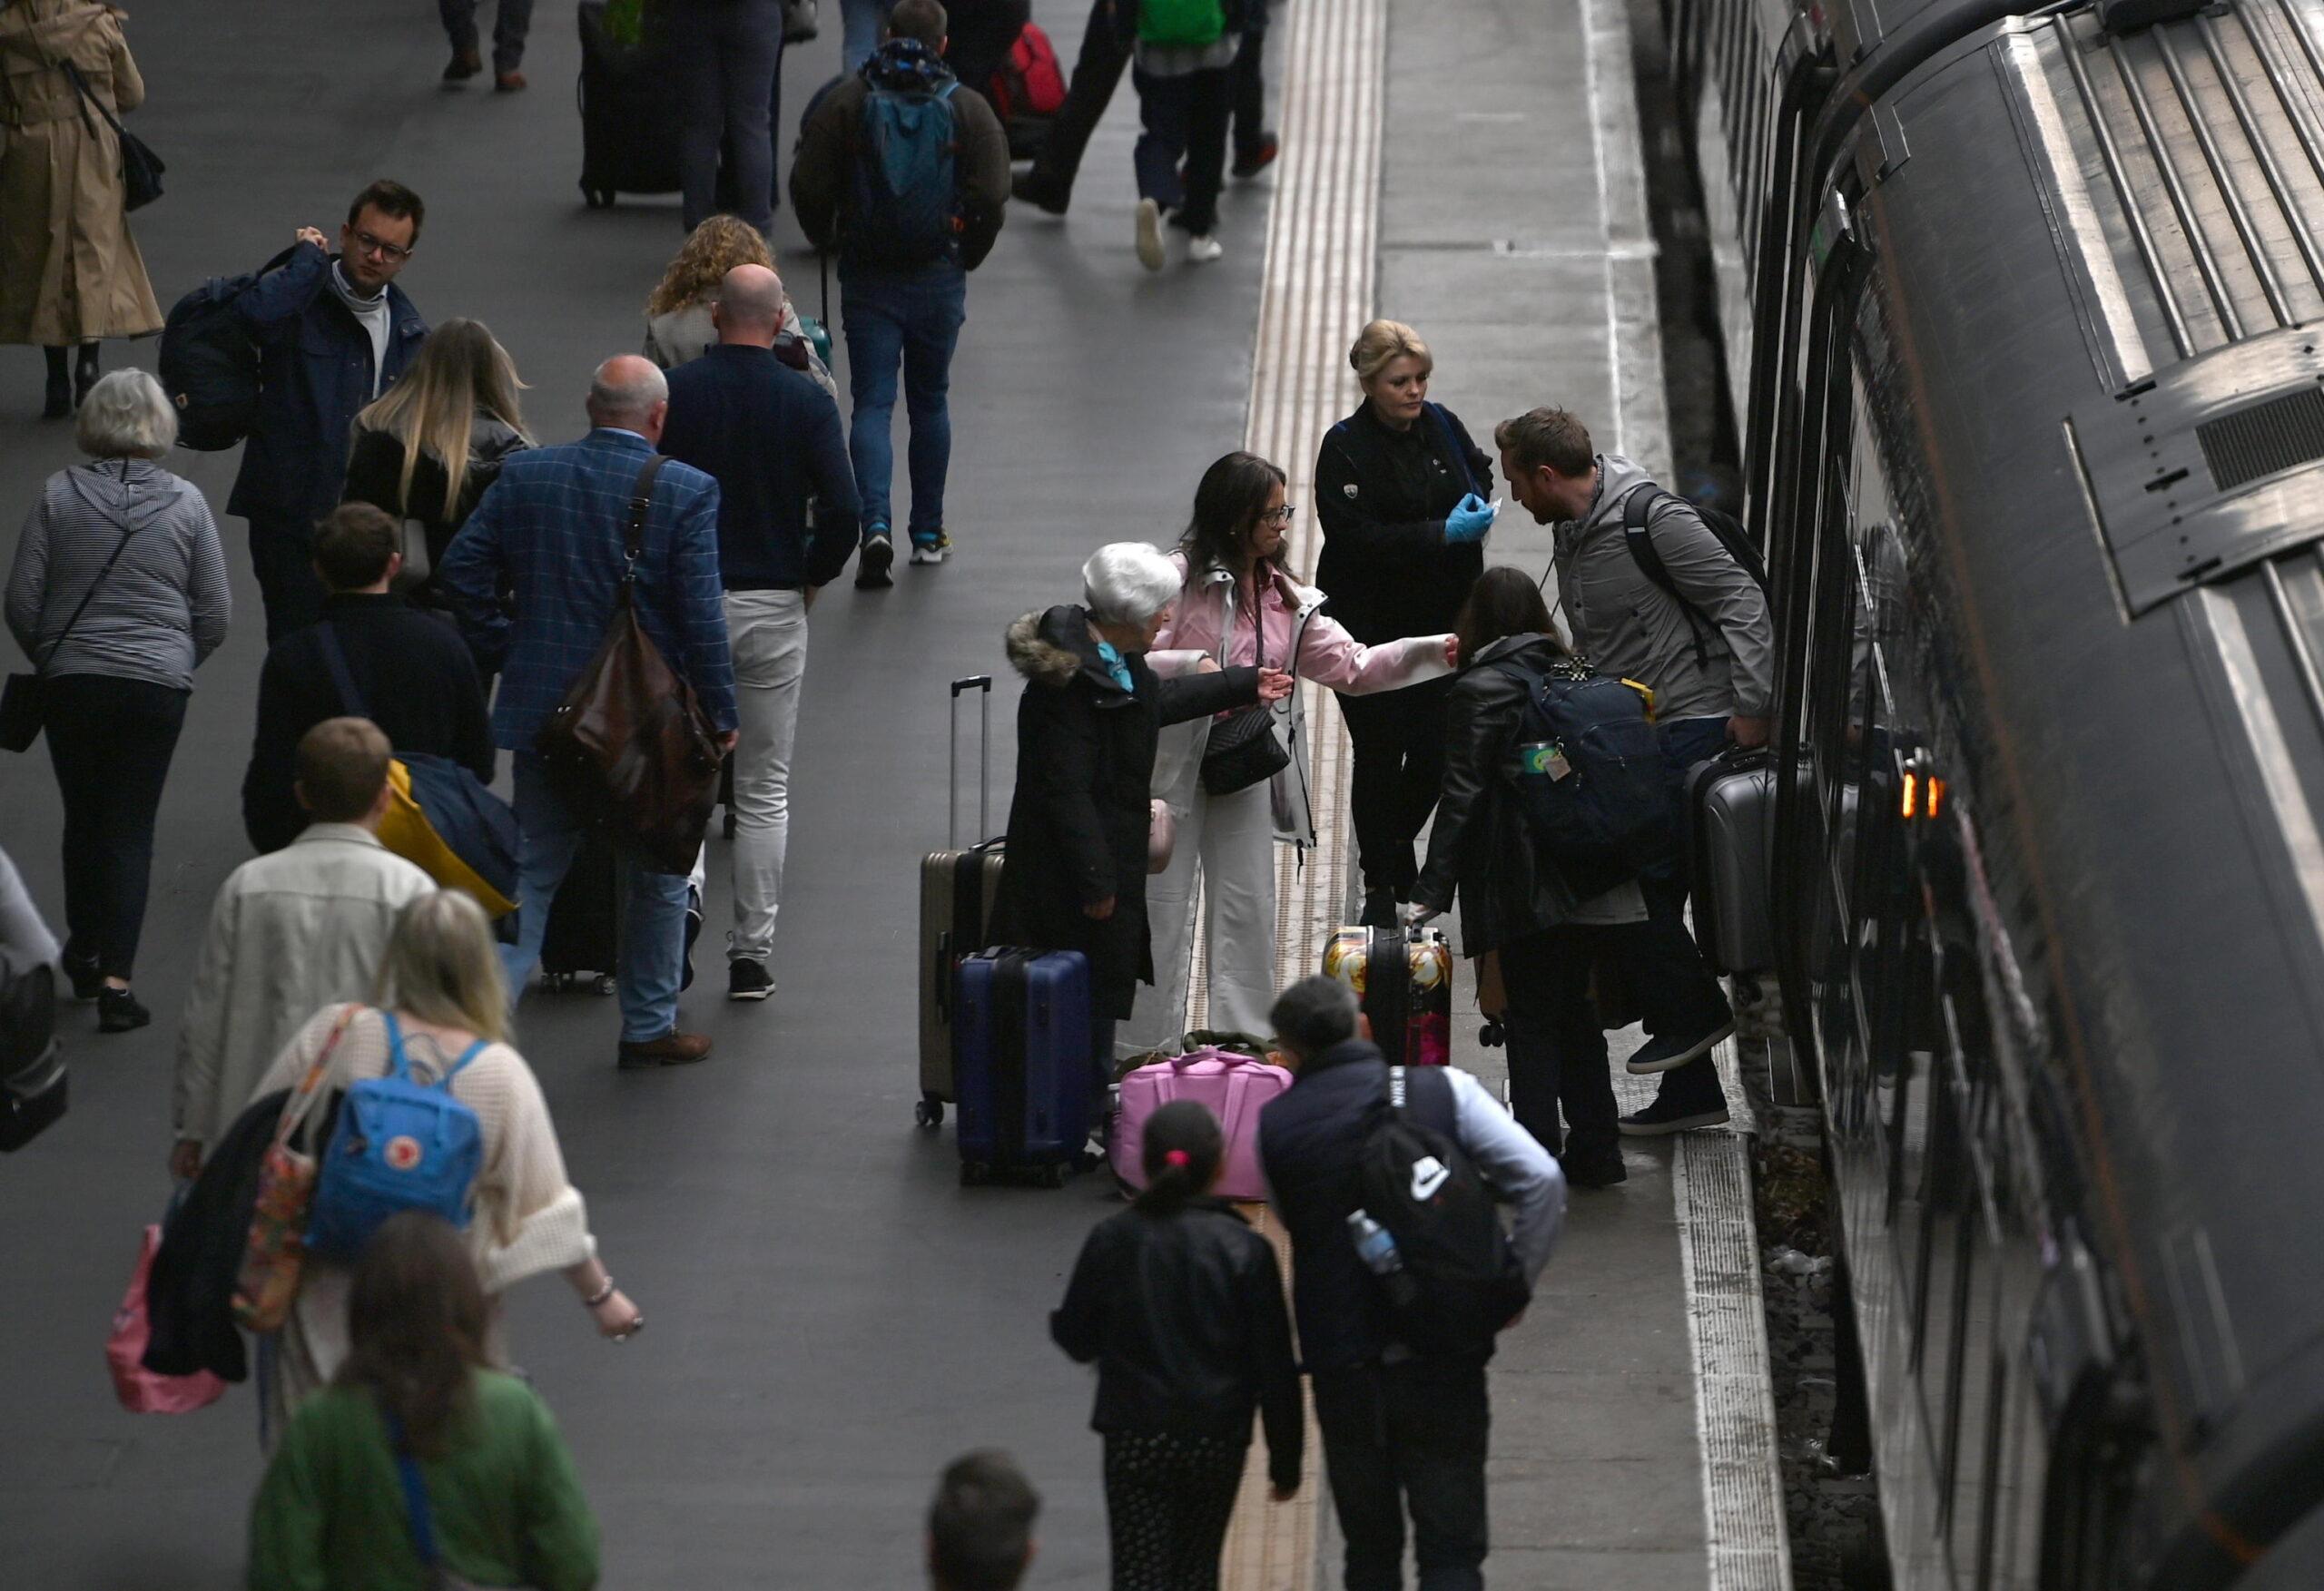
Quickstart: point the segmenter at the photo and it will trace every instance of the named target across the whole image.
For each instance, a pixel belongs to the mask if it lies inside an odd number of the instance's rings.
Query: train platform
[[[1014,206],[993,257],[975,276],[953,381],[952,562],[877,594],[834,587],[814,609],[774,999],[746,1007],[715,997],[727,857],[713,838],[707,922],[685,1016],[718,1045],[707,1065],[665,1075],[616,1074],[610,1001],[530,993],[519,1026],[608,1265],[652,1322],[632,1344],[601,1343],[554,1285],[520,1286],[507,1300],[512,1351],[557,1413],[604,1529],[608,1586],[918,1586],[921,1513],[938,1467],[970,1446],[1009,1448],[1046,1498],[1031,1588],[1103,1585],[1107,1538],[1088,1380],[1050,1346],[1045,1326],[1084,1232],[1114,1205],[1098,1178],[1056,1192],[958,1186],[950,1135],[913,1126],[915,865],[946,833],[946,680],[1002,673],[993,716],[994,827],[1015,760],[1000,632],[1023,609],[1074,596],[1080,559],[1108,539],[1175,540],[1203,466],[1238,444],[1276,459],[1306,506],[1317,439],[1357,402],[1345,347],[1374,313],[1413,322],[1437,356],[1433,391],[1477,432],[1537,402],[1573,408],[1607,446],[1668,471],[1659,338],[1625,9],[1616,0],[1279,0],[1269,63],[1285,153],[1270,172],[1226,195],[1220,263],[1145,273],[1131,253],[1133,98],[1127,83],[1091,148],[1063,222]],[[307,224],[330,228],[363,181],[391,174],[427,197],[428,224],[403,284],[430,320],[468,314],[490,324],[531,386],[527,417],[546,439],[578,435],[588,370],[641,339],[643,301],[682,235],[672,198],[583,206],[569,11],[537,12],[524,95],[440,90],[443,41],[425,7],[349,0],[328,19],[290,0],[251,0],[222,11],[146,7],[130,24],[152,95],[137,129],[171,161],[170,192],[135,227],[164,303],[207,276],[252,269]],[[73,1112],[27,1152],[0,1162],[0,1357],[14,1367],[0,1445],[0,1579],[44,1590],[236,1586],[260,1458],[248,1390],[189,1418],[129,1417],[114,1405],[99,1351],[143,1226],[163,1205],[173,1021],[214,889],[246,853],[235,796],[247,751],[263,632],[241,523],[222,515],[235,455],[172,458],[212,498],[234,576],[234,632],[201,672],[164,802],[138,986],[157,1020],[143,1033],[99,1038],[85,1010],[68,1016]],[[1491,1583],[1501,1587],[1751,1591],[1787,1586],[1739,1113],[1736,1130],[1629,1145],[1624,1185],[1580,1193],[1536,1303],[1495,1361]],[[1228,1543],[1226,1584],[1236,1591],[1323,1591],[1340,1583],[1319,1464],[1295,1502],[1271,1506],[1251,1488]],[[69,427],[35,422],[38,359],[15,349],[0,359],[0,502],[23,506],[73,456]],[[0,837],[53,921],[62,918],[55,786],[38,754],[0,761]],[[1349,839],[1336,818],[1320,852],[1283,874],[1285,974],[1306,970],[1351,900]],[[836,6],[784,64],[786,125],[837,64]],[[1318,817],[1345,791],[1344,738],[1328,698],[1315,702]],[[1495,560],[1545,569],[1547,538],[1511,504],[1487,544]],[[816,272],[786,206],[773,239],[793,298],[818,312]],[[1495,1084],[1462,968],[1457,1058]],[[1069,57],[1087,8],[1078,0],[1036,0],[1034,13]],[[1301,515],[1298,563],[1312,568],[1314,516]],[[148,343],[106,359],[152,364]]]

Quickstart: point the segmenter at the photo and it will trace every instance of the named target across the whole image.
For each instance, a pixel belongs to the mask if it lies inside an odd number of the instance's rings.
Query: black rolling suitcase
[[[609,208],[616,192],[655,194],[675,192],[681,187],[669,54],[650,33],[635,44],[621,42],[607,34],[605,0],[583,0],[577,8],[582,59],[576,93],[583,131],[583,168],[579,184],[591,208]]]
[[[551,989],[567,990],[586,979],[599,995],[613,992],[618,958],[619,895],[616,858],[609,841],[600,832],[593,832],[584,842],[552,901],[541,949],[540,967],[545,982]]]
[[[989,813],[990,677],[980,675],[952,681],[947,849],[924,855],[921,871],[921,899],[917,960],[920,1022],[920,1100],[914,1110],[919,1125],[931,1129],[942,1124],[944,1105],[958,1098],[953,1070],[956,971],[962,959],[986,948],[1003,865],[1003,840],[986,837]],[[980,692],[980,789],[976,842],[965,850],[958,846],[957,704],[960,695],[971,689]]]
[[[1690,770],[1688,779],[1689,858],[1696,938],[1713,971],[1727,975],[1768,970],[1776,963],[1771,891],[1775,762],[1770,751],[1731,748]]]

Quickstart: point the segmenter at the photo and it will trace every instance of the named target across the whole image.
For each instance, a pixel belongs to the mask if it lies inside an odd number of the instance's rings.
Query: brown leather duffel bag
[[[691,685],[673,669],[641,625],[635,608],[635,570],[655,480],[665,459],[657,455],[641,471],[630,504],[625,536],[626,564],[605,639],[535,741],[561,794],[576,810],[606,823],[619,846],[637,851],[657,872],[690,873],[701,848],[718,786],[723,751]]]

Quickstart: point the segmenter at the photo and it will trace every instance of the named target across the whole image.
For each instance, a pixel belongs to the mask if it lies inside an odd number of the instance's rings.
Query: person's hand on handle
[[[738,743],[739,731],[730,731],[724,732],[718,737],[717,742],[723,752],[731,753]]]
[[[203,1162],[202,1144],[190,1139],[181,1139],[174,1145],[169,1157],[170,1174],[173,1179],[181,1182],[191,1181],[198,1176]]]
[[[1289,696],[1295,683],[1294,677],[1285,671],[1264,667],[1259,670],[1258,698],[1262,703],[1273,703]]]
[[[311,227],[300,227],[296,231],[295,242],[310,243],[328,251],[329,248],[329,241],[324,233],[319,230]]]
[[[1445,520],[1443,539],[1448,546],[1482,542],[1495,518],[1495,508],[1472,491],[1464,496]]]
[[[1458,635],[1447,633],[1443,649],[1446,666],[1457,670],[1461,665],[1461,648]]]
[[[1117,908],[1118,897],[1109,896],[1099,901],[1084,906],[1082,909],[1085,916],[1096,921],[1106,921],[1111,918]]]
[[[1765,746],[1769,740],[1770,722],[1767,717],[1748,717],[1738,715],[1730,718],[1728,727],[1728,738],[1737,746],[1747,749]]]

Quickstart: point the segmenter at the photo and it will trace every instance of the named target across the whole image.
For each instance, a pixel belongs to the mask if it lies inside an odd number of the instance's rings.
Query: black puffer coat
[[[1407,636],[1447,632],[1483,566],[1482,543],[1445,545],[1443,522],[1455,505],[1472,490],[1490,500],[1493,490],[1492,465],[1451,411],[1432,403],[1408,431],[1397,432],[1378,419],[1368,398],[1353,416],[1331,427],[1319,448],[1315,492],[1324,541],[1316,566],[1316,584],[1330,598],[1328,613],[1368,645]]]
[[[1100,1019],[1129,1016],[1137,982],[1153,977],[1145,900],[1151,777],[1160,728],[1256,702],[1257,670],[1246,667],[1161,681],[1138,653],[1126,656],[1134,688],[1125,692],[1099,657],[1083,607],[1061,605],[1018,619],[1007,632],[1009,658],[1028,682],[1019,702],[1017,780],[1007,834],[1006,859],[992,928],[996,942],[1054,950],[1079,950],[1090,958],[1092,1009]],[[1109,919],[1095,921],[1082,909],[1111,897],[1117,904]]]
[[[1544,672],[1572,656],[1557,642],[1540,634],[1505,636],[1464,663],[1447,700],[1444,779],[1424,865],[1413,900],[1441,912],[1451,909],[1458,886],[1462,956],[1473,958],[1520,938],[1567,922],[1580,902],[1549,859],[1539,855],[1531,829],[1503,769],[1511,757],[1526,693],[1521,681],[1493,663],[1512,662]]]

